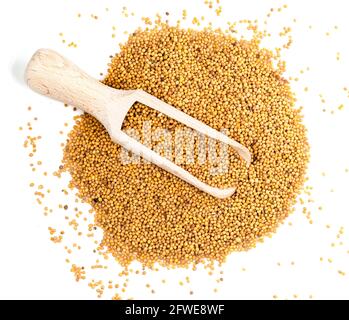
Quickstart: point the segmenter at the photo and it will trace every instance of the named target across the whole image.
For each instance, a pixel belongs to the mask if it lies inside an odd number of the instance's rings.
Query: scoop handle
[[[25,79],[29,87],[33,90],[43,95],[76,107],[92,115],[102,122],[105,118],[105,110],[111,95],[111,89],[88,75],[74,64],[53,50],[47,49],[39,49],[32,57],[27,66],[25,74]]]

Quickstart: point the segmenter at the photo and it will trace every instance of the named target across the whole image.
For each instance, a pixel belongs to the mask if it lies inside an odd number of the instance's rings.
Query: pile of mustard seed
[[[216,129],[227,128],[227,134],[248,148],[254,157],[248,169],[233,151],[229,152],[230,166],[228,172],[212,176],[208,172],[208,168],[197,163],[183,166],[200,179],[215,186],[237,186],[236,194],[226,199],[217,199],[199,190],[152,164],[122,164],[120,158],[121,147],[113,143],[103,126],[91,116],[86,114],[77,117],[64,151],[63,168],[70,173],[72,178],[70,186],[78,189],[78,196],[90,204],[94,208],[96,225],[103,229],[104,235],[101,245],[124,266],[136,260],[148,266],[157,262],[165,266],[185,266],[202,262],[206,260],[223,262],[229,253],[252,248],[266,236],[274,232],[290,213],[304,182],[309,155],[309,148],[300,110],[295,108],[295,98],[291,91],[288,81],[284,79],[280,70],[274,67],[273,53],[259,47],[258,40],[239,40],[222,32],[209,30],[197,31],[177,27],[161,26],[153,29],[137,30],[111,61],[104,83],[116,89],[142,89]],[[124,122],[124,129],[133,128],[140,129],[145,121],[151,121],[153,127],[166,128],[171,132],[182,125],[142,105],[135,103]]]

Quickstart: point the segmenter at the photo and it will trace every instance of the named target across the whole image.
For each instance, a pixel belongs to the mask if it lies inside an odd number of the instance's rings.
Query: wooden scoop
[[[135,102],[139,102],[166,115],[191,128],[211,138],[222,142],[234,148],[245,161],[248,167],[251,161],[251,155],[248,149],[234,140],[151,95],[141,90],[119,90],[111,88],[92,78],[68,60],[54,51],[46,49],[40,49],[34,54],[27,67],[25,76],[28,86],[35,91],[49,97],[76,107],[93,116],[103,124],[113,141],[133,153],[142,157],[199,189],[217,198],[225,198],[230,196],[235,192],[235,188],[229,188],[223,189],[212,187],[201,181],[179,166],[155,152],[131,137],[121,130],[123,122],[129,110]]]

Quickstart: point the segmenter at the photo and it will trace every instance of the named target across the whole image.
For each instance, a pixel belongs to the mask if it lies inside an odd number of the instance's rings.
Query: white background
[[[298,99],[297,106],[304,106],[305,122],[308,128],[311,147],[311,160],[308,185],[313,187],[311,198],[315,202],[305,205],[310,209],[313,222],[312,226],[302,213],[302,206],[297,206],[296,212],[279,228],[278,233],[249,252],[232,254],[220,270],[224,271],[224,283],[218,284],[214,281],[219,275],[209,276],[206,271],[166,270],[151,272],[145,277],[130,277],[128,291],[123,297],[154,299],[161,298],[272,299],[274,294],[280,299],[308,299],[310,294],[316,299],[349,299],[349,214],[348,201],[349,173],[344,172],[349,166],[348,139],[349,99],[342,87],[349,86],[348,0],[275,1],[267,0],[221,1],[223,9],[222,17],[217,18],[213,10],[209,10],[202,0],[180,1],[162,0],[116,1],[75,0],[27,1],[12,0],[0,2],[2,17],[0,21],[1,45],[0,55],[1,77],[1,136],[2,140],[0,173],[0,298],[41,299],[93,299],[97,297],[84,281],[76,283],[65,260],[67,256],[62,245],[50,242],[47,228],[67,229],[61,210],[57,210],[57,203],[69,203],[74,206],[72,198],[61,200],[60,188],[64,188],[68,177],[58,182],[54,177],[44,180],[45,187],[53,190],[52,202],[55,212],[49,217],[44,217],[42,208],[36,204],[29,182],[43,178],[42,171],[31,173],[27,153],[22,146],[27,131],[19,132],[18,127],[23,126],[35,116],[39,118],[32,132],[43,136],[36,161],[41,159],[45,168],[50,172],[59,166],[62,153],[58,143],[64,142],[66,136],[58,133],[66,122],[71,123],[73,112],[59,103],[48,100],[32,92],[23,84],[22,77],[25,64],[36,49],[43,47],[55,49],[70,58],[96,78],[101,78],[99,72],[105,72],[110,55],[118,51],[118,43],[127,38],[123,30],[131,32],[141,24],[141,16],[153,17],[158,11],[162,16],[169,10],[171,19],[180,18],[182,9],[187,8],[189,18],[203,15],[216,26],[242,19],[260,19],[261,25],[268,10],[288,3],[288,9],[273,15],[268,26],[275,39],[285,25],[293,28],[294,46],[283,54],[288,63],[288,76],[299,77],[299,82],[291,82]],[[78,48],[69,48],[61,42],[60,31],[68,42],[73,41],[78,44]],[[110,264],[108,279],[117,278],[118,266]],[[79,266],[90,258],[91,250],[87,249],[79,257]],[[121,13],[123,6],[127,6],[129,13],[136,12],[134,17],[124,18]],[[192,280],[190,285],[179,286],[178,281],[183,280],[188,274]],[[341,225],[345,233],[338,242],[336,236]],[[155,290],[154,295],[144,286],[149,282]],[[113,24],[116,26],[116,39],[111,37]],[[91,243],[79,240],[84,248],[89,248]],[[310,71],[301,76],[300,70],[308,67]],[[346,276],[338,275],[338,269],[347,272]],[[340,61],[335,60],[337,51],[342,55]],[[339,104],[344,104],[344,110],[337,111]],[[321,103],[320,93],[324,96],[326,103]],[[97,15],[100,19],[92,20],[91,14]],[[104,298],[109,299],[113,292],[105,294]],[[34,109],[30,112],[26,111],[29,104]],[[160,284],[163,278],[167,278],[167,284]],[[194,295],[189,297],[189,290],[194,290]],[[302,89],[309,87],[308,94]]]

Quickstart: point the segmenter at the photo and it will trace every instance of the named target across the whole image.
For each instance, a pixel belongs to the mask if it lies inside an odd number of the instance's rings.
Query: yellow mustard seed
[[[246,250],[255,247],[258,241],[276,231],[278,227],[292,212],[291,208],[305,181],[305,174],[309,157],[309,148],[301,110],[295,108],[295,98],[281,70],[275,69],[273,62],[273,53],[259,47],[259,40],[240,40],[222,31],[199,31],[163,25],[134,32],[110,63],[108,73],[102,83],[117,89],[143,89],[217,130],[227,128],[227,134],[248,147],[254,158],[248,169],[233,150],[229,150],[229,168],[227,172],[215,175],[210,174],[209,165],[196,162],[181,165],[187,170],[203,181],[218,187],[237,186],[237,191],[232,197],[222,200],[211,197],[165,171],[150,163],[134,164],[123,164],[120,159],[121,147],[113,143],[103,126],[92,116],[85,114],[77,116],[64,151],[63,166],[71,175],[71,187],[76,187],[81,198],[92,206],[95,212],[96,225],[103,230],[102,245],[123,265],[128,265],[135,259],[148,266],[157,262],[166,266],[186,266],[208,260],[223,262],[231,252]],[[184,129],[182,125],[137,102],[130,110],[123,124],[123,130],[132,129],[141,131],[145,121],[152,121],[152,128],[165,128],[172,134],[177,129]]]

